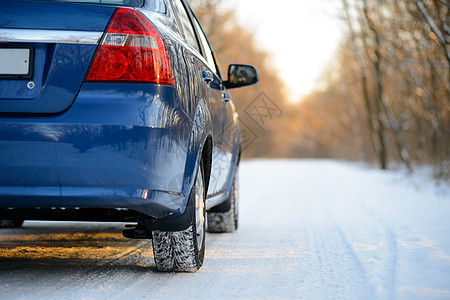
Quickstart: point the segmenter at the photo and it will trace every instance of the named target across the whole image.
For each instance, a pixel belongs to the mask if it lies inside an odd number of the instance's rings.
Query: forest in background
[[[224,7],[221,0],[191,0],[191,4],[204,28],[221,66],[222,73],[225,78],[229,63],[248,63],[256,66],[260,73],[260,83],[256,86],[231,91],[240,117],[245,157],[332,158],[376,162],[383,170],[400,163],[412,171],[416,165],[426,164],[434,166],[435,176],[449,179],[450,159],[450,36],[448,0],[342,0],[342,11],[337,12],[346,31],[333,61],[323,73],[319,88],[294,105],[288,102],[284,85],[270,59],[270,54],[259,47],[253,34],[239,24],[233,11]]]

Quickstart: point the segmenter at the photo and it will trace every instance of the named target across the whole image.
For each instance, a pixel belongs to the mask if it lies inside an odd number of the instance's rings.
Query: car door
[[[220,73],[211,48],[205,35],[197,19],[194,16],[193,21],[203,50],[203,54],[206,62],[204,74],[206,73],[210,81],[207,85],[207,93],[212,113],[214,116],[215,127],[217,138],[217,146],[216,153],[213,153],[213,157],[217,162],[215,167],[219,168],[216,186],[216,193],[226,193],[227,182],[231,168],[232,154],[234,142],[227,132],[230,128],[235,126],[234,107],[228,94],[224,88]]]
[[[184,55],[190,66],[187,71],[190,81],[190,88],[193,94],[191,101],[194,105],[190,108],[194,110],[199,101],[205,101],[210,112],[213,124],[213,159],[212,163],[210,181],[208,189],[208,195],[214,195],[218,193],[217,184],[220,177],[221,165],[221,150],[224,124],[224,119],[222,113],[222,105],[220,98],[221,81],[219,79],[210,68],[206,60],[201,42],[194,24],[194,18],[189,9],[189,6],[181,0],[171,0],[172,6],[175,11],[177,21],[183,32],[186,41],[191,48],[184,50]],[[215,93],[210,91],[217,89],[217,84],[219,90]],[[191,111],[190,113],[195,113],[195,111]]]

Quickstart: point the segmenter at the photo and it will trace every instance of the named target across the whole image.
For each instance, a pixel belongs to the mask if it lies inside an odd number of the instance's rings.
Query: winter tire
[[[208,232],[215,233],[230,233],[236,231],[238,227],[238,213],[239,209],[238,204],[239,197],[238,174],[238,167],[236,167],[230,199],[230,207],[228,211],[222,212],[207,212],[207,224]]]
[[[197,173],[195,183],[192,189],[191,197],[194,197],[195,205],[195,212],[192,223],[186,230],[172,232],[152,231],[154,257],[156,266],[159,271],[168,272],[196,272],[202,265],[204,257],[205,245],[205,202],[205,190],[204,179],[202,169],[202,164],[200,164]]]

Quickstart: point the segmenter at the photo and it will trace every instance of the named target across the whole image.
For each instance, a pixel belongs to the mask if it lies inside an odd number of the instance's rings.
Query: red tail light
[[[124,8],[118,8],[114,14],[107,30],[101,42],[85,81],[106,82],[135,82],[154,83],[168,85],[174,85],[172,69],[162,40],[160,36],[149,22],[138,12],[132,9]]]

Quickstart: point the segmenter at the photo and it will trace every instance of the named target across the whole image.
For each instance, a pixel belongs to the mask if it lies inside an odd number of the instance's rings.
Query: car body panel
[[[80,88],[96,49],[98,40],[94,43],[86,41],[86,36],[94,34],[99,39],[104,31],[115,8],[110,6],[67,3],[57,2],[23,1],[0,1],[0,46],[15,47],[25,45],[34,48],[34,69],[33,76],[29,80],[11,79],[0,81],[0,113],[58,113],[67,109],[73,102]],[[33,82],[33,87],[29,89],[28,82]]]
[[[90,59],[94,54],[96,49],[96,45],[44,44],[28,44],[35,48],[35,61],[34,76],[29,80],[19,80],[9,79],[0,81],[0,113],[43,113],[47,114],[64,112],[72,104],[79,90],[90,63]],[[33,82],[34,86],[31,90],[27,86],[28,82]],[[7,45],[13,47],[18,44],[14,43]],[[63,65],[59,62],[65,62]]]
[[[160,191],[182,196],[184,168],[187,158],[187,149],[193,125],[192,121],[169,99],[174,99],[174,91],[173,87],[131,84],[126,90],[122,87],[118,90],[116,84],[85,83],[74,105],[65,113],[57,116],[10,118],[0,118],[0,155],[2,195],[10,188],[22,189],[22,195],[27,191],[31,195],[35,189],[36,196],[47,196],[45,188],[54,191],[68,189],[73,191],[85,189],[88,197],[89,191],[102,193],[106,196],[114,196],[117,190],[134,190]],[[9,200],[0,197],[0,204]],[[49,206],[59,206],[57,202],[52,202]],[[45,187],[44,191],[36,187]],[[20,207],[27,206],[20,203]],[[110,195],[106,193],[110,189]]]
[[[31,45],[35,50],[34,72],[32,81],[36,82],[35,92],[22,89],[29,80],[17,79],[0,79],[0,209],[19,208],[100,208],[132,210],[154,218],[177,218],[185,212],[199,163],[210,139],[212,160],[206,204],[207,209],[228,199],[240,149],[236,117],[233,104],[223,97],[226,92],[219,74],[214,74],[214,81],[208,84],[202,76],[202,72],[209,69],[205,59],[185,42],[168,5],[166,14],[138,8],[161,35],[173,68],[174,86],[137,83],[96,83],[83,81],[97,48],[97,44],[70,42],[6,42],[0,38],[0,46]],[[115,8],[111,6],[33,1],[11,1],[0,5],[0,30],[17,29],[79,31],[91,32],[104,31]],[[25,19],[36,14],[59,17],[48,22],[41,16],[42,25],[31,24]],[[66,14],[87,14],[88,18],[77,24],[82,16],[72,16],[63,21],[59,16],[63,10]],[[13,20],[13,7],[23,9],[19,15],[22,23]]]
[[[7,0],[9,1],[0,1],[0,28],[18,28],[35,29],[58,30],[87,31],[104,31],[115,9],[115,6],[97,5],[74,3],[35,1]]]

